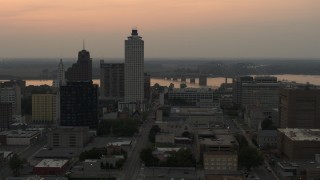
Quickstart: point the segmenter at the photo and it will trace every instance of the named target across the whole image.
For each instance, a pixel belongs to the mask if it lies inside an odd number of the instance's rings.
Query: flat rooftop
[[[35,158],[53,159],[70,159],[77,156],[81,153],[82,149],[72,148],[55,148],[51,150],[42,150],[38,152],[35,156]]]
[[[320,162],[316,162],[315,160],[296,160],[298,161],[286,162],[278,162],[278,164],[281,168],[286,169],[295,169],[303,167],[303,168],[314,169],[320,169]]]
[[[200,140],[199,138],[200,144],[212,146],[233,146],[236,142],[235,138],[231,135],[216,135],[215,138],[200,138]]]
[[[53,132],[78,132],[89,131],[89,128],[87,127],[59,127],[55,129],[54,128]]]
[[[197,93],[213,93],[213,90],[209,88],[175,88],[171,90],[170,89],[169,93],[194,93],[192,92]]]
[[[235,151],[207,151],[209,152],[204,152],[203,154],[204,156],[217,155],[237,155],[237,152]]]
[[[45,167],[56,168],[60,168],[64,166],[64,165],[68,163],[68,160],[60,159],[43,159],[42,161],[38,163],[35,167]]]
[[[5,135],[9,138],[31,138],[41,133],[38,131],[24,131],[16,130],[12,130],[10,131],[6,131],[0,132],[0,135]]]
[[[197,108],[195,107],[172,107],[171,110],[170,114],[173,115],[206,115],[211,116],[209,115],[214,115],[222,113],[222,112],[219,108],[211,107],[210,108],[202,107]]]
[[[286,128],[284,129],[278,129],[278,131],[279,131],[289,138],[293,141],[316,141],[320,142],[320,129],[308,129],[290,128]]]
[[[113,145],[114,146],[130,146],[132,142],[131,140],[125,140],[121,141],[111,142],[107,143],[107,146]]]

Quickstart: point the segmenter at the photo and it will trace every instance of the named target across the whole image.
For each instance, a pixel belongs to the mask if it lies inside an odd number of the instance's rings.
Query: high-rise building
[[[270,116],[273,109],[278,108],[279,92],[280,84],[278,83],[265,83],[261,82],[259,83],[253,82],[255,83],[243,83],[242,86],[241,102],[241,106],[245,108],[257,107],[261,108],[261,109],[263,113],[266,117]]]
[[[69,82],[64,86],[60,86],[60,115],[61,113],[60,124],[62,126],[88,126],[92,128],[96,127],[98,123],[98,114],[97,110],[98,106],[98,86],[93,84],[91,80],[91,82]]]
[[[16,85],[11,85],[13,86],[5,86],[0,88],[0,102],[12,103],[12,106],[13,115],[21,115],[21,90],[20,86]]]
[[[91,60],[89,51],[85,50],[85,47],[82,48],[84,49],[80,51],[79,50],[77,63],[73,64],[72,67],[68,68],[68,69],[65,74],[65,77],[68,82],[87,81],[92,81],[92,60]]]
[[[33,94],[32,97],[32,122],[36,124],[56,124],[57,118],[57,96],[54,94]]]
[[[100,62],[100,97],[103,99],[123,99],[124,97],[124,63],[105,63],[102,59]]]
[[[125,102],[137,102],[142,103],[144,99],[144,42],[140,36],[138,34],[138,30],[134,29],[133,29],[131,34],[125,42]]]
[[[61,58],[60,61],[60,62],[58,66],[57,77],[58,78],[53,81],[53,85],[54,87],[58,87],[58,88],[63,85],[65,85],[65,71],[64,66]]]
[[[263,113],[266,117],[270,116],[273,109],[278,109],[278,103],[279,89],[281,84],[277,82],[277,78],[275,77],[261,76],[263,77],[255,77],[255,78],[248,76],[244,76],[233,80],[233,103],[236,105],[241,105],[242,107],[247,109],[252,107],[257,108],[257,107],[261,109]]]
[[[12,87],[16,85],[20,87],[21,94],[23,94],[26,86],[26,81],[24,80],[16,80],[18,79],[14,80],[7,81],[0,83],[1,85],[2,83],[2,87]]]
[[[281,128],[320,128],[320,89],[298,88],[284,88],[280,89],[279,102],[279,122]]]
[[[238,77],[233,79],[233,97],[232,95],[233,101],[232,99],[234,105],[240,106],[241,104],[241,100],[242,100],[241,96],[242,92],[242,83],[249,83],[253,82],[253,77],[249,76],[244,76],[242,77]]]
[[[12,119],[12,104],[10,103],[0,103],[0,131],[7,130],[9,129],[9,126]]]
[[[145,73],[144,76],[144,97],[147,101],[150,97],[151,89],[151,79],[150,74]]]

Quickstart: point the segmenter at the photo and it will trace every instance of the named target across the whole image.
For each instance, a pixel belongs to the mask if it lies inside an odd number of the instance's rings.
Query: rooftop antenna
[[[83,38],[83,50],[85,50],[85,40]]]

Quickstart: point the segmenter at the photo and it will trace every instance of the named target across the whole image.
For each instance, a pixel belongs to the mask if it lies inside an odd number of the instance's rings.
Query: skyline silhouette
[[[37,0],[23,1],[13,0],[15,1],[2,2],[2,11],[0,15],[1,26],[0,33],[0,58],[38,58],[73,57],[74,53],[82,46],[82,40],[86,38],[86,45],[94,57],[121,58],[124,54],[123,40],[133,27],[137,27],[147,41],[145,54],[146,58],[316,58],[320,57],[320,37],[318,33],[320,29],[320,13],[317,8],[320,4],[318,0],[271,0],[267,1],[245,0],[201,0],[197,1],[191,0],[186,0],[174,2],[166,0],[162,1],[138,0],[133,2],[112,0],[108,1],[95,0],[88,2],[79,2],[74,0],[62,1]]]

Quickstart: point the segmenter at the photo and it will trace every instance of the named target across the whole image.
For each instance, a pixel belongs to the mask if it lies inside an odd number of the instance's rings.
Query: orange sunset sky
[[[152,58],[267,58],[271,57],[288,58],[320,58],[320,0],[0,0],[0,58],[46,57],[53,58],[76,57],[77,53],[82,47],[82,39],[86,40],[86,49],[90,50],[92,58],[124,58],[124,40],[130,33],[132,27],[137,27],[145,42],[145,58]]]

